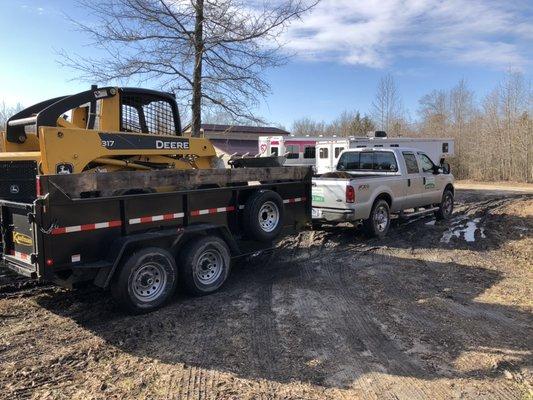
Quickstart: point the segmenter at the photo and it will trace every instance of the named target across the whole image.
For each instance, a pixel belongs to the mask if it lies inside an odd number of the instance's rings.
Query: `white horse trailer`
[[[258,142],[259,155],[262,157],[278,155],[276,156],[286,156],[285,166],[316,166],[316,141],[325,139],[324,137],[320,137],[268,136],[260,136]]]
[[[316,142],[316,173],[319,174],[335,171],[341,152],[346,149],[361,148],[402,147],[406,147],[419,149],[427,154],[436,165],[440,165],[445,159],[454,155],[454,139],[413,138],[365,137],[366,138],[355,137],[343,139],[323,139]]]

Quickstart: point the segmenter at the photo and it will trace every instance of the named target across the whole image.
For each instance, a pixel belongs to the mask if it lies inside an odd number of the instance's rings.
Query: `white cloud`
[[[372,0],[359,1],[353,0],[323,0],[311,13],[291,26],[285,37],[288,48],[307,60],[327,60],[379,68],[389,65],[399,58],[419,57],[466,64],[485,65],[498,68],[523,67],[532,62],[531,45],[533,38],[533,8],[528,1],[468,0]]]

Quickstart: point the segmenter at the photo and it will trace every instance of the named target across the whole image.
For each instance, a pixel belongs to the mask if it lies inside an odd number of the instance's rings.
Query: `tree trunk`
[[[195,8],[196,13],[196,17],[194,34],[195,56],[195,61],[193,75],[192,111],[191,134],[194,137],[199,137],[201,133],[201,114],[202,92],[202,65],[204,45],[203,38],[203,23],[204,17],[203,13],[204,9],[204,0],[196,0]]]

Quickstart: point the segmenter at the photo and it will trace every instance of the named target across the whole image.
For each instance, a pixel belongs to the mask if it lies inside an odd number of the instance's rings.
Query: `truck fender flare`
[[[118,239],[111,245],[111,249],[106,258],[111,266],[102,268],[99,270],[94,280],[95,285],[104,289],[108,288],[114,275],[117,271],[121,262],[129,254],[129,250],[145,243],[153,246],[155,242],[165,243],[164,247],[176,256],[182,246],[195,236],[209,234],[215,234],[222,238],[228,245],[232,256],[237,256],[240,252],[238,245],[226,226],[211,224],[197,224],[199,225],[190,226],[180,230],[176,230],[176,228],[167,229],[154,232],[147,232],[129,236]]]
[[[453,183],[450,182],[446,184],[444,189],[443,192],[443,194],[446,190],[450,190],[454,195],[455,193],[455,189]]]
[[[380,186],[376,192],[377,193],[373,198],[372,197],[370,210],[378,199],[384,198],[389,204],[389,206],[392,211],[393,205],[393,200],[394,198],[391,191],[386,187],[384,186]]]

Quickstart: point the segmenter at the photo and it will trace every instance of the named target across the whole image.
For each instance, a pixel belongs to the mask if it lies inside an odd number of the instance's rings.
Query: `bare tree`
[[[80,78],[95,79],[104,82],[135,79],[141,82],[149,80],[157,82],[161,88],[176,93],[181,104],[191,104],[192,135],[199,136],[202,106],[222,109],[236,120],[258,120],[253,111],[270,88],[264,77],[265,69],[283,64],[287,57],[280,51],[282,47],[281,36],[291,21],[300,17],[320,0],[280,0],[273,2],[234,0],[79,0],[97,22],[89,24],[76,22],[79,28],[93,38],[94,44],[105,51],[107,57],[83,57],[61,51],[62,63],[80,71]]]
[[[318,122],[313,120],[309,118],[304,118],[294,121],[292,128],[292,134],[300,136],[312,136],[327,135],[327,127],[324,121]]]
[[[430,93],[422,97],[419,101],[420,107],[418,111],[423,123],[422,130],[438,137],[444,137],[446,134],[446,128],[449,121],[448,97],[446,92],[443,90],[435,90]]]
[[[334,120],[328,126],[328,131],[339,136],[347,137],[350,136],[367,136],[368,133],[375,130],[374,122],[366,115],[362,117],[359,111],[350,112],[348,111],[344,111]]]
[[[23,106],[19,103],[18,103],[14,106],[9,106],[4,102],[6,101],[2,101],[0,104],[0,131],[1,131],[5,130],[7,122],[8,119],[15,114],[23,109]]]
[[[463,79],[449,91],[433,91],[419,100],[420,129],[425,135],[441,137],[451,137],[455,139],[456,155],[452,160],[455,175],[460,179],[491,180],[510,180],[530,182],[533,180],[533,145],[532,96],[531,84],[526,81],[521,73],[509,71],[502,82],[481,101],[481,108],[476,106],[475,94],[468,87]]]
[[[393,75],[389,74],[382,78],[381,78],[377,88],[375,99],[372,104],[372,116],[374,121],[378,128],[392,134],[392,129],[395,123],[402,119],[403,109],[400,97],[396,85]]]

